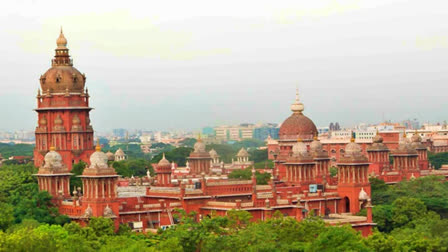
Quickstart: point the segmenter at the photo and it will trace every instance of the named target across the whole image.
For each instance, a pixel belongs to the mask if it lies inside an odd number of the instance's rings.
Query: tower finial
[[[295,101],[291,106],[291,111],[292,109],[293,113],[297,113],[302,114],[303,110],[304,110],[304,106],[303,103],[300,102],[298,88],[297,86],[296,91],[296,96]]]
[[[56,42],[57,42],[57,49],[68,49],[66,48],[67,44],[67,40],[64,35],[63,32],[62,27],[61,25],[60,34]]]
[[[99,138],[98,136],[97,141],[96,148],[94,149],[98,152],[101,151],[100,140],[99,142]]]

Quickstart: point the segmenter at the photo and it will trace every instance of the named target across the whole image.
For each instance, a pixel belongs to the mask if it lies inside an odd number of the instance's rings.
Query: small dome
[[[194,152],[206,152],[206,147],[205,145],[200,138],[199,138],[195,144],[194,145]]]
[[[57,152],[56,152],[54,147],[50,147],[50,151],[45,155],[44,159],[45,163],[44,167],[52,168],[59,169],[57,168],[62,168],[63,164],[62,163],[62,156]]]
[[[216,158],[219,157],[218,153],[213,149],[212,148],[209,152],[209,153],[212,158]]]
[[[249,157],[249,153],[245,150],[247,149],[241,148],[237,155],[237,157]]]
[[[124,156],[125,155],[124,151],[120,148],[115,152],[115,156]]]
[[[411,138],[411,140],[413,143],[417,143],[422,141],[422,139],[418,133],[417,130]]]
[[[114,159],[114,154],[112,152],[108,151],[106,154],[108,158],[109,161],[113,161]]]
[[[380,134],[379,136],[379,132],[377,132],[375,136],[373,138],[373,143],[381,143],[383,142],[383,138]]]
[[[90,167],[93,168],[108,168],[108,163],[107,165],[108,160],[108,156],[103,152],[101,151],[101,147],[99,146],[99,142],[98,142],[96,147],[96,151],[91,155],[90,160]]]
[[[361,146],[354,142],[354,138],[352,138],[350,143],[346,145],[345,150],[345,154],[348,155],[354,155],[361,154],[362,150]]]
[[[171,167],[171,165],[169,161],[165,158],[165,153],[163,153],[163,156],[161,160],[159,161],[158,166],[160,167],[164,166],[162,167]]]
[[[407,138],[406,133],[404,133],[400,141],[399,142],[399,146],[398,144],[397,150],[400,152],[415,152],[415,148],[411,145],[410,139]]]
[[[292,150],[293,154],[302,154],[307,153],[307,148],[306,146],[300,138],[298,141],[298,142],[293,145]]]
[[[368,200],[369,198],[368,194],[365,192],[363,188],[362,188],[359,194],[359,198],[358,196],[359,200],[365,201],[363,200]]]
[[[321,143],[315,135],[313,142],[310,145],[310,150],[313,152],[319,152],[323,150],[323,147]]]

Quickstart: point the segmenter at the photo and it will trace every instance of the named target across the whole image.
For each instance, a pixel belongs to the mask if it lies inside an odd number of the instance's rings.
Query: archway
[[[350,212],[350,201],[348,197],[344,197],[345,205],[345,212]]]

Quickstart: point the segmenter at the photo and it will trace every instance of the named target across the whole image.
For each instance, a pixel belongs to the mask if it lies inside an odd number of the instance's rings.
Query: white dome
[[[206,152],[206,148],[204,143],[199,139],[194,145],[194,152]]]
[[[108,163],[107,165],[108,160],[108,156],[103,152],[100,150],[98,150],[92,154],[90,158],[90,163],[91,163],[90,167],[95,168],[95,167],[102,168],[108,168]]]
[[[298,142],[294,144],[292,148],[293,154],[303,154],[307,152],[307,148],[305,144],[301,141],[298,141]]]
[[[218,156],[217,152],[213,149],[209,151],[210,156],[213,158],[219,157]]]
[[[368,194],[365,192],[363,188],[362,188],[359,194],[359,200],[368,200],[369,198]]]
[[[124,156],[125,155],[124,151],[120,148],[115,152],[115,156]]]
[[[237,157],[249,157],[249,154],[246,149],[242,148],[241,148],[239,152],[237,153]]]
[[[59,153],[55,151],[53,147],[51,147],[49,152],[45,155],[44,159],[45,161],[45,167],[49,167],[58,168],[62,167],[62,157]]]

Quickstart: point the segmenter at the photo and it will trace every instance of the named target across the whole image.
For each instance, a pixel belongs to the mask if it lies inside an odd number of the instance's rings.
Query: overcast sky
[[[417,118],[422,122],[427,121],[435,122],[447,119],[448,51],[448,1],[395,0],[269,1],[184,1],[39,1],[20,0],[16,1],[0,1],[0,130],[22,129],[31,130],[36,126],[37,117],[34,111],[39,77],[50,67],[60,27],[63,26],[75,67],[86,75],[93,110],[91,115],[93,127],[101,132],[112,128],[147,129],[196,129],[206,126],[247,122],[281,122],[291,114],[289,106],[293,102],[297,85],[308,116],[320,127],[335,121],[346,127],[361,122],[374,123],[384,119],[396,121]]]

